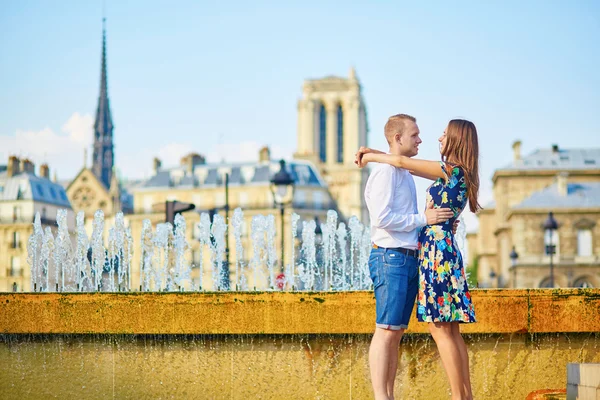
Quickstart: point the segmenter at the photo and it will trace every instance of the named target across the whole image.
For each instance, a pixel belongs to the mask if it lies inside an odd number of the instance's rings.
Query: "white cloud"
[[[71,178],[83,165],[83,148],[91,149],[93,134],[93,117],[89,114],[82,115],[76,112],[66,122],[61,129],[61,133],[57,133],[47,127],[39,131],[17,130],[14,135],[0,135],[0,162],[5,163],[10,155],[16,155],[30,158],[38,166],[45,161],[49,164],[51,172],[57,170],[60,178]]]
[[[59,179],[72,179],[83,166],[83,151],[87,149],[87,165],[90,165],[93,137],[93,116],[89,114],[81,114],[75,111],[62,126],[60,134],[48,127],[37,131],[18,129],[13,135],[0,135],[0,163],[6,163],[10,154],[29,158],[38,166],[44,162],[48,163],[52,174],[57,170]],[[264,146],[263,142],[246,141],[242,142],[219,144],[209,149],[198,149],[187,143],[173,142],[159,148],[132,148],[120,149],[116,154],[116,165],[122,177],[129,179],[138,179],[148,177],[152,174],[152,161],[155,156],[161,159],[163,166],[167,168],[179,165],[182,157],[191,152],[197,152],[206,156],[208,162],[216,163],[221,161],[232,162],[257,161],[260,148]],[[271,155],[273,159],[283,158],[288,159],[292,158],[293,150],[279,146],[271,146]]]

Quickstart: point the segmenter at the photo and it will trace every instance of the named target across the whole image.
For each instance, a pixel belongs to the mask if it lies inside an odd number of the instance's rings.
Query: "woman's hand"
[[[355,163],[359,168],[363,168],[370,162],[369,157],[364,157],[368,154],[373,153],[382,153],[382,152],[363,146],[361,146],[358,151],[355,155]]]

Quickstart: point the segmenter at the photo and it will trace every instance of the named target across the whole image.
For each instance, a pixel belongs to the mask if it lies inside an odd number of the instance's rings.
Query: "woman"
[[[419,236],[419,291],[417,303],[417,317],[420,322],[429,322],[429,329],[436,343],[451,386],[452,399],[472,399],[467,348],[460,333],[459,324],[476,322],[474,309],[468,289],[462,256],[452,233],[453,224],[465,207],[468,200],[471,212],[476,212],[481,208],[478,202],[479,179],[478,172],[478,139],[475,125],[469,121],[457,119],[450,121],[444,133],[439,139],[442,162],[418,160],[403,156],[388,154],[362,147],[357,154],[358,165],[362,168],[370,162],[386,163],[408,170],[414,175],[435,181],[427,190],[427,203],[433,202],[434,208],[449,207],[454,211],[454,217],[444,223],[422,227]]]

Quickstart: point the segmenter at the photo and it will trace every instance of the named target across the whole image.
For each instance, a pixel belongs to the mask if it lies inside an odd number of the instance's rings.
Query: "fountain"
[[[291,232],[285,233],[294,243],[286,264],[276,259],[274,219],[256,214],[246,230],[243,210],[236,209],[230,222],[237,256],[228,266],[225,260],[226,220],[202,214],[195,230],[201,255],[195,266],[190,261],[185,219],[178,215],[173,225],[143,222],[140,240],[141,254],[132,254],[133,238],[121,215],[117,216],[105,243],[103,214],[96,212],[91,238],[83,230],[83,214],[78,214],[75,235],[70,238],[61,212],[56,233],[42,228],[38,214],[28,243],[32,293],[0,293],[0,364],[0,387],[1,397],[22,399],[51,397],[96,398],[289,398],[300,399],[371,398],[368,364],[368,347],[374,324],[374,302],[368,270],[370,231],[355,218],[343,221],[331,210],[318,235],[315,220],[301,221],[299,215],[291,214]],[[600,289],[544,290],[472,290],[479,323],[462,326],[469,352],[475,398],[515,400],[540,389],[565,389],[567,363],[600,362]],[[434,344],[427,334],[427,324],[418,323],[413,315],[400,352],[397,398],[418,399],[448,398],[449,388]],[[132,272],[132,257],[140,257],[139,283]],[[249,232],[251,254],[244,254],[243,231]],[[282,267],[286,277],[281,291],[276,277]]]
[[[31,271],[31,286],[35,292],[74,292],[183,291],[204,291],[249,290],[248,281],[252,282],[252,290],[275,290],[279,264],[275,244],[275,221],[273,215],[255,215],[251,222],[252,257],[249,265],[244,265],[244,251],[241,238],[245,223],[243,210],[236,208],[231,222],[237,257],[233,264],[233,275],[230,282],[225,260],[227,224],[223,217],[217,214],[211,222],[208,213],[202,213],[196,227],[201,256],[198,265],[191,265],[189,254],[190,247],[186,234],[186,222],[183,216],[177,214],[174,226],[168,223],[158,223],[155,232],[149,220],[143,220],[140,261],[139,282],[132,282],[133,241],[130,229],[125,226],[123,213],[116,214],[115,226],[110,227],[105,248],[104,231],[104,216],[101,210],[95,213],[91,239],[86,236],[82,211],[77,216],[77,226],[74,238],[69,234],[66,223],[66,210],[60,210],[58,216],[58,230],[55,237],[48,226],[43,232],[39,213],[34,220],[34,234],[30,237],[28,246]],[[317,241],[315,233],[316,225],[314,221],[301,221],[298,214],[292,213],[292,231],[287,233],[292,241],[290,259],[285,268],[283,290],[323,290],[340,291],[365,290],[370,288],[368,273],[369,229],[361,224],[356,217],[350,218],[348,226],[342,221],[338,222],[337,212],[329,209],[321,240]],[[211,280],[204,280],[205,268],[209,268]],[[301,225],[302,244],[296,244]],[[211,260],[209,266],[205,265],[204,254]],[[192,270],[195,266],[198,270],[197,276],[193,277]],[[317,263],[317,254],[321,255],[321,263]]]

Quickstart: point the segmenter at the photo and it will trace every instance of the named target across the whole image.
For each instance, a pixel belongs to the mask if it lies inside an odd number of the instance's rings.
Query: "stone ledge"
[[[52,334],[275,334],[372,333],[375,321],[375,306],[372,292],[277,292],[131,293],[0,293],[0,333],[23,334],[29,333]],[[538,333],[561,332],[600,332],[600,289],[501,289],[497,290],[472,290],[472,300],[475,305],[478,322],[474,324],[463,324],[460,329],[465,333]],[[413,311],[408,333],[428,333],[427,324],[417,322]]]

